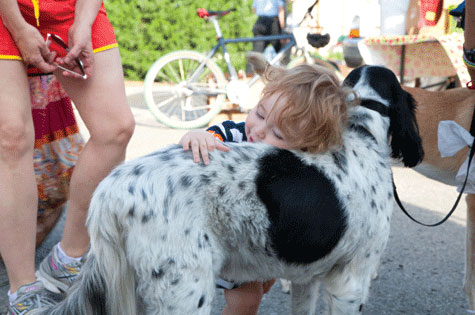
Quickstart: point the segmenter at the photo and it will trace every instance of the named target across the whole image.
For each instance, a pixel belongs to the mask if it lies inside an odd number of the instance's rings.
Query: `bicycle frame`
[[[226,48],[227,44],[246,42],[266,41],[277,40],[290,40],[277,54],[270,62],[272,66],[282,59],[286,52],[296,45],[296,41],[293,34],[274,35],[266,36],[261,36],[249,38],[244,37],[240,38],[224,39],[216,16],[212,16],[207,18],[213,23],[217,36],[218,43],[207,53],[206,60],[201,63],[191,77],[193,79],[201,74],[201,70],[203,69],[206,62],[208,60],[215,56],[219,49],[221,48],[230,76],[230,81],[239,79],[234,66],[233,66],[231,62],[229,53]],[[247,83],[248,86],[252,86],[259,78],[259,75],[255,74]]]
[[[266,36],[232,38],[228,39],[224,38],[218,21],[219,17],[227,15],[234,10],[218,11],[208,11],[204,9],[197,9],[198,16],[212,22],[215,29],[217,43],[212,46],[211,50],[204,53],[187,50],[180,50],[169,53],[155,61],[147,72],[144,83],[144,94],[147,105],[159,122],[175,128],[197,128],[205,125],[220,112],[225,104],[232,104],[231,110],[237,109],[243,112],[250,110],[255,104],[255,93],[260,90],[252,88],[259,83],[259,75],[255,75],[249,80],[239,80],[238,75],[226,46],[235,43],[245,43],[261,41],[286,41],[282,45],[283,47],[269,63],[273,66],[292,53],[298,55],[294,63],[299,65],[302,61],[311,64],[319,63],[310,55],[299,35],[294,33],[295,29],[289,34]],[[221,47],[227,70],[224,72],[213,59]],[[327,43],[327,36],[322,43]],[[227,71],[230,76],[224,76]],[[238,109],[233,105],[239,105]]]

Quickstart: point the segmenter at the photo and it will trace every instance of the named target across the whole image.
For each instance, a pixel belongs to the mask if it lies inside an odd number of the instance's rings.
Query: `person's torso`
[[[273,17],[278,16],[279,8],[279,7],[284,5],[282,0],[254,0],[253,3],[253,8],[255,8],[256,15],[261,16],[271,16]]]

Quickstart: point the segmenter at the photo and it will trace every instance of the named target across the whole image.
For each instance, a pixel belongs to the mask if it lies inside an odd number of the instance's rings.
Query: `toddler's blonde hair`
[[[341,144],[343,130],[346,124],[348,107],[353,105],[347,101],[348,97],[353,91],[348,87],[341,86],[333,71],[323,66],[318,65],[302,64],[290,69],[286,69],[279,67],[270,66],[264,58],[258,54],[250,53],[248,62],[253,65],[255,70],[262,75],[266,82],[262,95],[263,98],[267,98],[277,93],[279,100],[283,98],[286,102],[277,109],[275,122],[277,127],[282,133],[286,141],[290,142],[300,149],[314,153],[324,152],[333,146]]]

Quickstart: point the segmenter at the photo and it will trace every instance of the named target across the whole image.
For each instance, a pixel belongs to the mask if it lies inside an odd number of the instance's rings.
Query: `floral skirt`
[[[35,133],[34,160],[34,167],[38,189],[37,245],[41,243],[55,225],[68,198],[69,190],[69,184],[73,170],[79,155],[84,145],[84,141],[80,134],[75,118],[70,98],[67,95],[53,75],[42,75],[29,78],[31,95],[32,111]]]

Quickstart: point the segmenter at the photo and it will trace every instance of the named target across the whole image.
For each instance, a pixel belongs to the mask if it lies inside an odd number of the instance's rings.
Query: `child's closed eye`
[[[277,131],[276,130],[272,130],[273,133],[276,138],[280,140],[284,140],[283,136]]]

